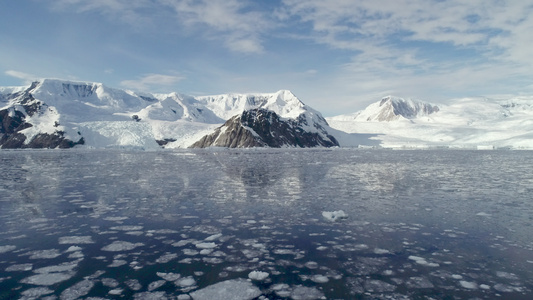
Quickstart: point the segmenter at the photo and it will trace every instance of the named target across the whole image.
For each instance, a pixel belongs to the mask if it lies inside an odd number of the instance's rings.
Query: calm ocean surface
[[[479,151],[431,150],[409,151],[336,149],[156,151],[82,150],[71,149],[67,151],[0,151],[0,299],[228,299],[495,299],[533,299],[533,151]]]

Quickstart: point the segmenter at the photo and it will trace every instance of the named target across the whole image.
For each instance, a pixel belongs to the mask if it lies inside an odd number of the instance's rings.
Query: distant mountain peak
[[[359,120],[371,121],[386,122],[402,119],[413,119],[420,116],[429,115],[437,112],[440,110],[438,106],[417,100],[408,99],[392,96],[387,96],[382,98],[379,102],[371,104],[364,110],[360,112],[356,118]]]

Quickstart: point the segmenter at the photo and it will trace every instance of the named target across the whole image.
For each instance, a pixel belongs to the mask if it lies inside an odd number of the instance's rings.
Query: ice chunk
[[[81,247],[77,246],[71,246],[65,251],[66,253],[70,252],[74,252],[81,251],[82,249]]]
[[[261,281],[267,279],[269,275],[269,273],[260,271],[253,271],[248,274],[248,278],[252,279],[253,280]]]
[[[167,282],[164,280],[158,280],[153,282],[148,285],[148,291],[152,291],[157,289],[165,284]]]
[[[250,300],[258,297],[261,295],[261,291],[249,281],[242,279],[236,279],[232,280],[229,280],[217,283],[196,291],[191,293],[190,294],[194,300],[204,300],[221,299],[244,300]]]
[[[155,262],[158,263],[167,263],[172,260],[176,258],[177,258],[178,255],[174,253],[167,253],[158,258]]]
[[[167,300],[168,298],[165,293],[166,292],[141,292],[143,293],[138,293],[134,295],[134,299],[137,300]]]
[[[75,273],[71,272],[66,272],[68,273],[49,273],[39,274],[28,277],[21,280],[21,283],[46,286],[53,285],[57,283],[65,281],[73,277]]]
[[[59,244],[91,244],[95,243],[93,240],[91,236],[67,236],[63,237],[60,237],[59,240]]]
[[[316,289],[316,288],[301,286],[296,286],[298,287],[293,288],[290,295],[290,298],[296,300],[307,300],[320,299],[324,297],[323,293]]]
[[[475,282],[471,282],[462,280],[460,282],[459,280],[459,284],[464,288],[469,289],[477,289],[478,287],[478,286]]]
[[[56,249],[49,249],[47,250],[38,250],[31,252],[31,256],[28,258],[33,259],[50,259],[55,258],[61,255],[61,253]]]
[[[70,287],[66,289],[61,293],[60,298],[62,300],[74,300],[79,298],[88,294],[90,290],[94,287],[94,282],[89,280],[83,280]]]
[[[311,278],[312,281],[316,283],[325,283],[329,282],[329,278],[327,276],[321,275],[313,275]]]
[[[104,286],[112,288],[116,288],[119,284],[119,283],[116,279],[110,278],[102,278],[101,281]]]
[[[175,282],[176,285],[182,287],[187,287],[192,286],[196,284],[196,282],[192,276],[188,276],[177,280]]]
[[[129,279],[131,280],[127,280],[125,283],[131,290],[136,291],[140,290],[143,287],[137,279]]]
[[[31,271],[33,267],[33,264],[27,263],[29,264],[18,264],[12,265],[6,268],[5,271],[9,272],[18,271]]]
[[[123,226],[115,226],[110,228],[111,230],[128,231],[139,231],[143,229],[143,226],[125,225]]]
[[[113,262],[109,265],[107,266],[110,267],[119,267],[124,265],[127,264],[127,261],[123,260],[113,260]]]
[[[326,219],[332,221],[336,221],[341,219],[345,219],[348,217],[346,213],[342,210],[337,210],[339,211],[324,211],[322,212],[322,216]]]
[[[144,244],[142,243],[133,243],[125,241],[114,241],[114,242],[102,248],[101,250],[105,251],[116,252],[123,251],[127,251],[131,250],[140,246],[144,246]]]
[[[82,260],[77,260],[75,261],[52,266],[44,267],[34,270],[35,273],[46,274],[46,273],[59,272],[69,272],[74,270],[78,265],[78,263]]]
[[[175,281],[182,277],[180,276],[182,275],[175,273],[169,273],[157,272],[156,275],[162,278],[167,281]]]
[[[380,280],[366,280],[364,284],[365,291],[377,293],[390,292],[394,291],[396,288],[396,286],[385,282]]]
[[[385,249],[375,248],[374,251],[375,254],[380,254],[378,255],[386,254],[390,254],[390,251]]]
[[[513,286],[505,284],[495,284],[494,287],[494,289],[500,292],[523,292],[524,289],[521,287],[517,286]]]
[[[200,249],[212,249],[216,247],[217,246],[216,243],[212,242],[208,242],[204,243],[200,243],[196,244],[196,247]]]
[[[35,288],[31,288],[22,292],[21,295],[28,299],[37,299],[41,296],[53,293],[53,290],[51,290],[45,287],[37,287]]]
[[[119,288],[117,289],[113,289],[109,291],[109,294],[112,295],[120,295],[122,294],[124,290]]]
[[[520,278],[513,273],[505,272],[501,271],[497,271],[496,274],[497,277],[513,280],[517,280]]]
[[[430,288],[434,288],[434,286],[427,278],[423,277],[411,277],[406,283],[406,285],[410,288],[416,288],[421,289]]]
[[[219,239],[222,235],[220,232],[219,234],[215,234],[208,237],[203,240],[207,241],[213,241]]]
[[[17,247],[13,245],[7,245],[3,246],[0,246],[0,254],[3,253],[4,253],[15,250]]]
[[[411,255],[411,256],[408,257],[408,259],[413,260],[418,264],[425,266],[432,267],[439,267],[439,264],[435,263],[431,263],[426,261],[427,260],[421,257]]]

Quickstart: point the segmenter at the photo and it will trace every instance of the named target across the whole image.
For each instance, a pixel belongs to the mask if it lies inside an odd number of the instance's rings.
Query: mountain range
[[[482,98],[468,98],[451,100],[446,104],[433,104],[423,101],[388,96],[356,113],[326,118],[317,111],[305,104],[289,91],[283,90],[273,93],[249,94],[229,94],[195,97],[177,93],[163,94],[141,93],[107,87],[100,83],[46,79],[21,87],[0,87],[0,147],[5,148],[67,148],[74,147],[97,148],[138,148],[143,149],[203,147],[369,147],[412,148],[443,147],[472,148],[533,148],[533,98],[515,98],[503,100],[490,100]]]

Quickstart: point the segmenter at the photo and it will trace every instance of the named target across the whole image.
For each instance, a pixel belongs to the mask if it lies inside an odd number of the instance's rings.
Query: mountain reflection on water
[[[533,205],[529,196],[533,190],[532,151],[411,151],[324,149],[275,149],[175,151],[75,150],[65,151],[1,151],[0,204],[0,298],[48,299],[76,299],[80,297],[179,299],[223,296],[223,287],[243,292],[242,299],[261,297],[272,299],[350,299],[495,298],[530,299],[533,295]],[[333,222],[323,217],[323,212],[342,211],[348,216]]]

